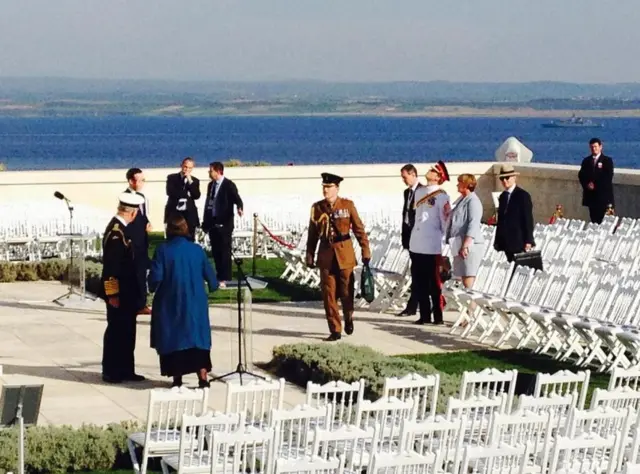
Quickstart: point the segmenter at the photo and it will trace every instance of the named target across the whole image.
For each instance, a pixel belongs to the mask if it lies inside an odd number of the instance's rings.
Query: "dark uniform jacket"
[[[493,247],[498,251],[502,251],[512,253],[518,253],[524,251],[525,244],[535,245],[533,233],[534,226],[532,200],[530,194],[522,188],[517,186],[513,189],[507,203],[506,191],[500,194],[495,242]]]
[[[148,211],[146,207],[146,199],[145,203],[141,204],[135,219],[126,226],[123,230],[126,238],[131,241],[134,251],[135,259],[139,261],[141,266],[144,265],[145,269],[149,267],[149,258],[148,254],[149,242],[148,234],[146,229],[149,222],[148,215]],[[129,188],[124,192],[131,193],[135,193],[144,198],[144,194],[132,190]]]
[[[582,162],[578,177],[583,189],[583,194],[582,205],[589,207],[599,207],[604,209],[610,204],[615,207],[612,182],[614,173],[614,169],[613,160],[608,156],[601,154],[595,163],[591,155],[584,158]],[[594,189],[590,191],[587,187],[589,182],[594,183]]]
[[[198,179],[192,176],[192,183],[188,184],[181,173],[175,173],[167,176],[166,186],[167,202],[165,207],[164,222],[167,223],[170,215],[177,213],[183,216],[191,229],[200,225],[197,208],[195,202],[201,195]],[[185,210],[178,210],[179,206]]]
[[[411,234],[415,221],[415,209],[414,205],[415,201],[415,192],[423,186],[422,184],[418,182],[410,203],[407,202],[411,192],[411,187],[404,190],[404,204],[402,214],[402,228],[401,235],[402,245],[404,249],[409,249],[409,246]]]
[[[134,250],[129,239],[125,236],[124,226],[115,216],[109,223],[105,231],[103,239],[103,268],[101,280],[102,284],[102,298],[106,301],[112,297],[119,297],[119,309],[138,311],[137,302],[141,296],[135,269],[133,265]]]
[[[362,250],[362,257],[371,259],[368,237],[363,224],[352,201],[348,199],[338,197],[332,207],[325,199],[312,204],[308,233],[306,256],[306,261],[309,266],[314,265],[314,258],[319,241],[317,260],[317,267],[321,269],[331,269],[335,255],[340,270],[351,269],[358,265],[350,234],[352,230]]]
[[[239,209],[243,209],[243,202],[239,194],[237,187],[234,182],[225,177],[222,181],[215,200],[216,215],[215,223],[222,225],[226,228],[232,230],[234,227],[234,204]],[[202,222],[202,228],[206,233],[211,229],[214,223],[214,218],[212,214],[213,200],[212,188],[214,181],[212,181],[208,184],[207,191],[207,196],[205,206],[205,212]]]

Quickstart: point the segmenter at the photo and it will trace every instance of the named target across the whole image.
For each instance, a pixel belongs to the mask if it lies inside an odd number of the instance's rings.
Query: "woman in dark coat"
[[[197,373],[200,387],[209,387],[208,375],[212,367],[210,355],[211,343],[211,332],[209,319],[208,296],[204,285],[207,281],[210,293],[219,287],[216,276],[203,248],[189,240],[189,228],[183,216],[176,215],[169,218],[166,231],[168,241],[158,246],[154,254],[148,279],[150,291],[155,292],[152,309],[151,324],[151,345],[159,353],[161,374],[173,377],[173,386],[181,386],[183,374]]]

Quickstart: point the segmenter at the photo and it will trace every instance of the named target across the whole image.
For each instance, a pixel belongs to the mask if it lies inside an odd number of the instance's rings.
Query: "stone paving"
[[[45,384],[38,424],[66,424],[77,426],[83,423],[103,424],[135,419],[145,421],[149,388],[170,386],[170,378],[160,377],[158,355],[149,346],[149,316],[139,316],[137,327],[136,370],[148,378],[147,382],[116,385],[105,384],[101,378],[101,347],[106,322],[104,304],[99,300],[87,304],[81,309],[64,308],[52,301],[65,292],[67,288],[56,282],[0,283],[0,363],[4,372],[0,378],[4,384]],[[448,328],[415,326],[409,323],[415,318],[398,318],[392,315],[356,311],[355,334],[343,337],[343,341],[359,345],[368,345],[387,354],[418,353],[467,349],[474,345],[448,334]],[[254,362],[270,361],[273,346],[286,343],[305,342],[320,342],[328,333],[321,303],[279,303],[275,304],[254,304],[252,308],[252,350]],[[229,304],[213,306],[211,311],[213,375],[221,375],[234,369],[237,364],[237,348],[235,294],[229,291]],[[226,385],[220,381],[211,384],[210,403],[212,409],[224,409]],[[304,402],[304,394],[298,387],[287,384],[284,406],[291,406]],[[186,385],[196,385],[196,374],[184,377]],[[446,314],[445,319],[451,321],[453,314]],[[249,369],[261,373],[254,366]]]

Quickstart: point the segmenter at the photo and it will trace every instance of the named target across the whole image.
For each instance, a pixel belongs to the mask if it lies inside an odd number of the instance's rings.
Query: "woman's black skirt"
[[[196,373],[205,368],[209,373],[212,367],[210,351],[196,348],[192,348],[163,355],[160,355],[160,367],[162,376],[181,376],[187,374]]]

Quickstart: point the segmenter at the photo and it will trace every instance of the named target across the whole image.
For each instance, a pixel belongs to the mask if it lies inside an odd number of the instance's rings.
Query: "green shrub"
[[[131,463],[126,445],[127,434],[144,429],[136,423],[125,422],[101,427],[94,425],[84,425],[77,429],[66,426],[37,426],[27,428],[25,438],[25,471],[31,473],[60,473],[99,470],[107,471],[116,468],[131,468]],[[17,428],[0,430],[0,472],[17,471]]]
[[[273,358],[264,368],[304,388],[308,380],[321,384],[336,380],[340,380],[350,383],[362,378],[366,379],[365,394],[366,399],[375,400],[382,396],[385,377],[400,377],[413,372],[423,375],[440,374],[440,392],[438,398],[438,412],[444,412],[448,398],[457,395],[460,381],[460,377],[439,372],[431,365],[421,361],[403,359],[385,355],[366,346],[354,346],[346,343],[330,344],[309,344],[302,343],[277,346],[273,348]]]
[[[58,259],[49,259],[37,262],[0,262],[0,282],[33,281],[41,280],[50,281],[68,281],[69,265],[68,260]],[[85,283],[87,291],[97,294],[100,289],[100,282],[102,270],[102,264],[98,262],[88,259],[85,263]],[[74,282],[78,281],[78,271],[77,266],[73,276]]]
[[[3,261],[0,265],[0,282],[12,282],[16,281],[17,276],[18,272],[18,268],[16,264],[8,263]]]

